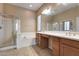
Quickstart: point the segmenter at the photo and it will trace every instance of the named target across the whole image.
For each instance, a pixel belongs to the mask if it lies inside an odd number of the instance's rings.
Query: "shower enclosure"
[[[8,15],[8,14],[2,14],[0,15],[0,48],[3,48],[3,47],[8,47],[8,46],[16,46],[16,36],[17,36],[17,32],[20,32],[20,27],[19,27],[20,25],[19,25],[19,21],[18,22],[19,18],[12,15]],[[19,26],[18,26],[19,25]]]

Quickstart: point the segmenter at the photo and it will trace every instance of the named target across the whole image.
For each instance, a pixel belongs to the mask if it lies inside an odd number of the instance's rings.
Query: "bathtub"
[[[35,35],[36,37],[35,32],[25,32],[23,33],[17,33],[16,43],[16,47],[19,48],[28,47],[36,44],[35,39]]]

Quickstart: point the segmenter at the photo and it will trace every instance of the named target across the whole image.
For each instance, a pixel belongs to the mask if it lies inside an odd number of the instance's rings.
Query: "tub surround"
[[[37,46],[38,46],[43,49],[48,48],[52,51],[52,53],[51,51],[52,55],[59,56],[76,56],[74,55],[79,56],[79,39],[78,35],[79,37],[78,32],[76,35],[76,32],[71,32],[57,31],[46,31],[44,32],[37,32],[36,35],[36,40]],[[75,34],[74,35],[74,33],[75,33]]]
[[[25,32],[23,33],[17,33],[16,46],[17,49],[25,47],[28,47],[36,44],[35,41],[35,32]]]

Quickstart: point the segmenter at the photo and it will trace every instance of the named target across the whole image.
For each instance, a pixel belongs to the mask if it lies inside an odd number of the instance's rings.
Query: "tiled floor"
[[[51,51],[48,49],[42,49],[36,46],[32,46],[32,47],[23,48],[19,49],[13,49],[5,51],[0,51],[0,56],[51,56]]]

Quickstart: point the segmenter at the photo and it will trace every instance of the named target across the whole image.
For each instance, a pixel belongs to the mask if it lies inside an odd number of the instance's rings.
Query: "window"
[[[16,22],[16,32],[20,32],[20,20],[17,19]]]
[[[70,29],[70,22],[69,21],[65,21],[64,24],[64,30],[69,31]]]
[[[41,31],[42,27],[42,23],[41,16],[40,14],[37,19],[37,31]]]

